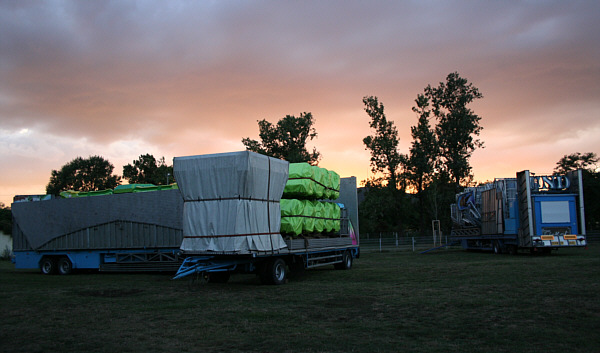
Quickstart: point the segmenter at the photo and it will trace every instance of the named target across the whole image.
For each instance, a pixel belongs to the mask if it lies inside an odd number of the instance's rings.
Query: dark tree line
[[[58,195],[63,191],[69,190],[80,191],[95,191],[100,190],[113,189],[121,183],[121,177],[113,174],[114,166],[107,160],[99,156],[91,156],[87,158],[78,157],[67,163],[58,170],[52,170],[50,180],[46,188],[46,194]],[[129,184],[152,184],[159,185],[174,182],[173,173],[173,167],[166,164],[164,157],[157,159],[149,153],[144,155],[140,155],[138,159],[123,167],[123,179],[127,180]]]

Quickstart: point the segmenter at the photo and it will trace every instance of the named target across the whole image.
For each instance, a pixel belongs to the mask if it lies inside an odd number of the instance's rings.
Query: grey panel
[[[12,203],[12,212],[16,226],[15,237],[20,239],[15,242],[24,248],[27,242],[32,249],[38,249],[52,241],[57,246],[64,248],[75,247],[79,249],[122,246],[133,247],[144,247],[149,238],[148,232],[155,232],[157,236],[164,237],[158,229],[169,229],[181,232],[182,226],[183,202],[179,189],[149,192],[110,195],[68,199],[57,199],[45,201]],[[168,236],[166,243],[171,243],[172,236]],[[153,229],[153,225],[160,228]]]
[[[338,199],[334,201],[340,203],[344,204],[348,211],[348,217],[350,220],[356,233],[357,239],[360,239],[359,229],[358,210],[357,188],[357,184],[356,177],[345,177],[340,179],[340,194]]]
[[[106,224],[99,225],[88,228],[53,239],[37,250],[54,250],[121,249],[178,248],[182,240],[182,233],[181,229],[175,229],[152,224],[145,224],[121,221],[117,221]]]

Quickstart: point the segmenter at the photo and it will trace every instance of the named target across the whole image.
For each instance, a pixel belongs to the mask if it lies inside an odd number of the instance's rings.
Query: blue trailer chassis
[[[57,272],[61,274],[67,274],[76,269],[93,269],[101,271],[175,271],[180,265],[183,259],[179,257],[180,250],[176,248],[163,248],[163,249],[93,250],[44,251],[15,251],[12,261],[17,269],[23,269],[40,268],[44,274],[52,274]]]
[[[351,268],[354,259],[360,256],[359,246],[350,246],[352,247],[332,248],[306,251],[284,251],[273,254],[260,255],[256,254],[234,255],[219,254],[213,255],[208,254],[198,255],[191,255],[184,260],[173,279],[178,279],[195,274],[203,274],[207,279],[218,278],[217,282],[223,282],[227,280],[230,274],[238,272],[245,273],[257,273],[264,284],[283,284],[288,274],[288,269],[292,272],[321,266],[332,265],[337,269],[347,270]]]

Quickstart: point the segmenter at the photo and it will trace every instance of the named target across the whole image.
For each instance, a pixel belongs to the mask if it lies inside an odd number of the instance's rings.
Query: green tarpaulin
[[[289,199],[283,199],[280,201],[281,211],[281,232],[297,236],[301,234],[309,235],[311,234],[338,232],[340,228],[340,208],[338,204],[334,203],[309,200]]]
[[[109,189],[109,190],[92,191],[88,192],[78,191],[69,190],[61,192],[60,195],[63,198],[70,198],[83,197],[115,194],[132,193],[153,191],[166,190],[178,189],[178,185],[175,183],[168,185],[140,184],[129,184],[119,185],[113,190]]]
[[[289,166],[289,177],[284,190],[283,198],[314,199],[329,199],[334,200],[339,197],[339,192],[340,178],[338,174],[332,171],[305,163],[291,163]]]

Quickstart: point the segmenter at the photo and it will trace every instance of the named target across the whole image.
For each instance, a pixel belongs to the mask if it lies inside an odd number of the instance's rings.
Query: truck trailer
[[[582,170],[569,172],[565,175],[548,175],[538,176],[527,170],[516,173],[516,178],[498,178],[491,182],[475,187],[470,187],[456,195],[456,203],[450,206],[453,226],[449,243],[459,244],[466,250],[485,250],[494,252],[516,254],[520,249],[534,253],[548,253],[554,249],[587,246],[583,197]]]
[[[225,282],[233,272],[250,272],[258,274],[263,283],[283,284],[289,272],[330,264],[339,269],[349,269],[359,253],[358,208],[355,177],[341,178],[335,173],[328,174],[322,167],[300,168],[314,174],[289,177],[293,164],[274,158],[247,151],[174,158],[174,172],[178,187],[157,191],[155,187],[144,185],[139,187],[121,186],[134,192],[100,192],[72,198],[42,197],[16,197],[12,205],[14,262],[17,269],[40,269],[43,274],[68,274],[77,269],[94,269],[102,271],[172,271],[179,278],[194,274],[213,282]],[[289,200],[295,207],[291,213],[281,209],[282,197],[301,197],[298,186],[304,186],[314,193],[311,200]],[[297,205],[310,204],[321,211],[314,213],[297,213]],[[328,223],[321,228],[310,226],[313,221]],[[336,214],[320,213],[325,209],[338,210]],[[297,220],[305,221],[304,228],[297,228]],[[328,178],[337,180],[329,186]]]
[[[337,174],[306,164],[295,164],[251,152],[246,151],[223,154],[179,157],[174,158],[174,173],[179,185],[184,201],[182,255],[186,258],[174,279],[195,275],[213,282],[226,282],[233,272],[256,273],[262,282],[268,284],[281,284],[285,282],[289,270],[293,272],[320,266],[333,265],[338,269],[350,269],[354,258],[359,257],[358,212],[356,177],[340,178]],[[296,206],[284,209],[281,205],[290,198],[298,202],[285,202]],[[282,224],[291,225],[286,228],[287,234],[282,231]],[[333,213],[328,215],[325,209],[334,209]],[[339,226],[331,225],[330,221],[339,222]],[[325,202],[314,198],[329,198]],[[302,201],[296,198],[309,198]],[[335,216],[338,209],[340,216]]]
[[[43,197],[45,198],[16,197],[11,206],[13,217],[13,250],[15,267],[19,269],[32,269],[39,268],[43,274],[68,274],[77,269],[96,269],[102,271],[175,271],[182,261],[179,255],[179,249],[182,239],[182,222],[183,202],[178,189],[157,191],[139,192],[68,198]]]

